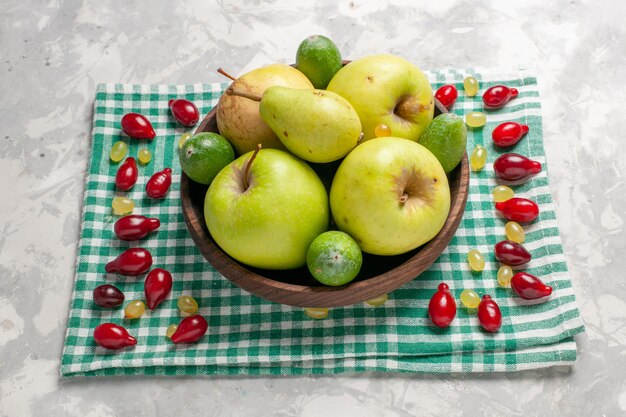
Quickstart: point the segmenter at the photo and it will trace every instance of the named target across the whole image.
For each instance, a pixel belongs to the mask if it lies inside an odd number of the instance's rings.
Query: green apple
[[[419,68],[405,59],[390,55],[372,55],[351,62],[336,73],[326,89],[342,95],[356,109],[362,124],[364,135],[363,141],[376,137],[374,130],[380,123],[391,128],[391,135],[416,141],[433,119],[434,107],[432,88],[427,78]]]
[[[364,252],[379,255],[397,255],[419,247],[436,236],[446,221],[450,207],[450,191],[446,175],[439,161],[427,148],[413,141],[392,137],[372,139],[358,146],[342,161],[333,180],[330,192],[331,211],[338,228],[353,237]]]
[[[216,116],[219,133],[229,140],[238,155],[254,150],[259,143],[265,148],[273,148],[284,149],[282,143],[270,128],[265,124],[259,113],[259,103],[250,99],[233,95],[223,94],[218,103]],[[232,85],[235,89],[242,92],[262,95],[269,86],[279,86],[303,89],[313,89],[313,85],[304,74],[292,67],[284,64],[274,64],[255,69],[237,78]]]
[[[303,161],[284,151],[273,149],[263,149],[244,154],[221,170],[210,185],[205,198],[204,209],[206,225],[215,242],[229,255],[238,261],[253,267],[268,269],[290,269],[303,266],[306,262],[307,249],[313,240],[327,229],[329,221],[328,197],[321,181],[315,172]]]

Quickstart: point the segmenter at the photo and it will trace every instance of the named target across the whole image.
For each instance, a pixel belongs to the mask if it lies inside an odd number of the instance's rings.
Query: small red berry
[[[451,295],[448,284],[443,283],[439,284],[437,292],[431,298],[428,309],[428,313],[431,320],[437,327],[444,328],[449,326],[456,314],[456,303],[453,296]]]
[[[497,85],[491,87],[487,89],[483,95],[484,106],[489,109],[495,109],[503,107],[510,100],[518,95],[518,90],[514,88],[510,88],[506,86],[502,85]]]
[[[478,307],[478,311],[477,313],[480,324],[487,332],[496,332],[500,329],[502,322],[502,316],[498,304],[488,295],[484,295]]]
[[[122,131],[132,138],[143,139],[153,139],[156,135],[154,130],[149,120],[143,115],[136,113],[128,113],[123,116],[121,120]]]
[[[199,118],[199,112],[196,106],[192,102],[185,99],[172,99],[167,103],[174,118],[185,127],[192,127],[198,122]]]
[[[176,331],[171,337],[172,342],[177,344],[180,343],[191,343],[200,339],[206,332],[208,328],[208,324],[202,316],[198,315],[192,315],[194,316],[187,317],[182,320],[178,326]]]
[[[458,91],[454,85],[444,85],[437,90],[435,94],[435,98],[445,107],[449,110],[452,106],[456,100],[458,96]]]

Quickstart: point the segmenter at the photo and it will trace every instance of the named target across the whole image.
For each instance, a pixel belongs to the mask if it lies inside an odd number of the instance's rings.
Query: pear
[[[325,163],[335,161],[344,157],[354,148],[358,145],[361,135],[361,125],[359,117],[352,105],[346,100],[337,94],[326,90],[317,90],[297,89],[277,86],[267,88],[261,100],[259,110],[262,118],[289,151],[304,160],[316,163]]]
[[[268,126],[264,123],[259,114],[259,104],[251,100],[233,95],[223,94],[219,101],[216,116],[219,133],[228,139],[235,149],[236,153],[240,155],[255,149],[259,143],[265,148],[274,148],[285,149],[281,142]],[[274,64],[255,69],[235,79],[231,86],[239,91],[256,94],[262,94],[269,86],[282,86],[305,89],[313,89],[313,85],[304,74],[292,67],[284,64]]]

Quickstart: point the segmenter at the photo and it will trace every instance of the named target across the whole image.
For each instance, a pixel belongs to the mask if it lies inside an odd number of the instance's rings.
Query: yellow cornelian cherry
[[[143,165],[146,165],[151,161],[152,155],[149,149],[145,147],[141,148],[138,152],[138,158],[139,162]]]
[[[172,336],[176,331],[178,327],[178,325],[176,324],[171,324],[167,329],[165,335],[167,338],[171,338]]]
[[[479,89],[479,83],[475,77],[471,76],[468,76],[464,78],[463,83],[465,94],[471,97],[476,95],[478,93]]]
[[[376,307],[385,304],[388,299],[388,295],[386,294],[382,294],[384,295],[365,301],[368,305]]]
[[[112,162],[117,163],[121,161],[126,155],[128,151],[128,146],[125,142],[121,141],[117,141],[119,142],[114,143],[110,151],[109,157]]]
[[[493,199],[494,197],[494,202],[501,202],[506,201],[514,197],[514,192],[510,187],[502,185],[498,186],[496,186],[492,191]]]
[[[484,147],[480,145],[476,145],[473,150],[470,156],[470,164],[473,171],[478,171],[482,170],[486,163],[487,159],[487,151]]]
[[[478,128],[484,126],[486,123],[486,114],[482,112],[471,112],[466,114],[466,124],[470,127],[474,128]]]
[[[181,316],[190,316],[194,314],[198,311],[199,307],[197,301],[193,297],[186,295],[182,295],[184,296],[179,297],[177,301],[177,305],[181,312]]]
[[[499,269],[497,273],[497,278],[499,285],[503,287],[507,287],[510,286],[510,282],[514,274],[514,273],[511,267],[507,265],[502,265]]]
[[[305,308],[305,314],[309,317],[315,319],[323,319],[327,317],[329,313],[329,309],[327,308]]]
[[[472,270],[478,272],[483,271],[485,267],[485,261],[483,256],[477,249],[473,249],[468,252],[467,257],[468,262]]]
[[[124,197],[116,196],[112,201],[112,206],[113,214],[120,216],[132,213],[134,209],[134,203],[131,199]]]
[[[383,124],[379,124],[374,128],[374,133],[376,137],[384,137],[391,136],[391,130],[388,125]]]
[[[505,234],[507,239],[520,244],[525,241],[525,233],[523,228],[518,222],[511,221],[505,224]]]
[[[470,289],[466,289],[462,291],[460,297],[461,303],[467,308],[473,309],[478,307],[481,301],[479,295],[474,290]]]
[[[138,318],[145,312],[145,305],[143,301],[139,300],[133,300],[128,304],[124,310],[125,318],[133,319]]]

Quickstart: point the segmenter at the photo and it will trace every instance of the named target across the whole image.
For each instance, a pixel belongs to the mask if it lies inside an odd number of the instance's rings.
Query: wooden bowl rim
[[[466,151],[460,163],[455,169],[458,179],[458,187],[455,200],[451,202],[447,219],[439,233],[432,239],[420,248],[418,252],[401,264],[386,272],[364,280],[337,287],[299,285],[282,282],[255,273],[226,254],[213,240],[202,227],[206,228],[203,211],[198,214],[189,195],[189,178],[182,172],[180,190],[183,213],[188,230],[201,253],[216,271],[241,288],[265,299],[283,304],[304,307],[333,307],[349,305],[375,298],[388,293],[416,278],[433,264],[447,246],[457,230],[463,215],[468,197],[469,179],[469,165]],[[203,132],[216,116],[217,104],[200,123],[194,134]],[[441,245],[441,251],[432,249]],[[416,264],[420,264],[417,269],[412,269]]]

